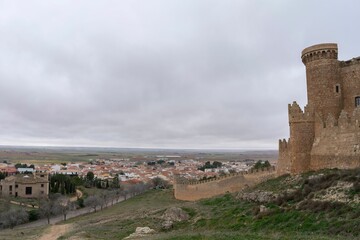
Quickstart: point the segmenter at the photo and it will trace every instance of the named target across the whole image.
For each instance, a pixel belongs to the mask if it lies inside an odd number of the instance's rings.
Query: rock
[[[167,230],[172,228],[175,221],[176,222],[187,221],[189,218],[189,214],[180,208],[176,207],[170,207],[172,208],[168,208],[161,217],[161,219],[165,220],[162,223],[162,229]]]
[[[176,207],[170,207],[172,208],[168,208],[164,213],[161,218],[165,220],[166,221],[179,222],[183,221],[187,221],[189,218],[189,214],[180,208]]]
[[[142,234],[150,234],[155,232],[156,231],[148,227],[137,227],[135,233]]]
[[[155,233],[155,230],[148,227],[137,227],[134,233],[131,234],[127,237],[123,239],[134,239],[144,237],[148,236],[147,235]]]
[[[240,192],[237,197],[237,199],[248,201],[264,203],[272,202],[273,201],[277,198],[277,194],[272,193],[274,192],[259,191],[256,191],[252,192],[248,192],[250,193],[244,192]]]
[[[167,230],[171,229],[173,226],[173,221],[169,220],[165,220],[162,224],[162,229]]]
[[[262,205],[260,205],[259,208],[259,212],[262,213],[269,211],[268,210],[268,208],[266,206]]]

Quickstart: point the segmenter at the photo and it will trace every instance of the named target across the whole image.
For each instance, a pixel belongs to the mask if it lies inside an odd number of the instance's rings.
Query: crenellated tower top
[[[302,61],[305,65],[310,62],[317,60],[324,59],[332,59],[337,60],[338,58],[338,47],[336,43],[322,43],[324,44],[319,44],[308,47],[303,50],[301,56]]]
[[[288,104],[289,123],[302,122],[313,122],[314,120],[314,110],[308,105],[304,107],[304,112],[301,108],[297,103],[295,100],[292,104]]]

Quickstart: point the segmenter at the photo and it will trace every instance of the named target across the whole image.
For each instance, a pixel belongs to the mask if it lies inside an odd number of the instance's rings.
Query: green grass
[[[327,213],[316,213],[292,209],[285,210],[273,204],[267,204],[270,212],[266,214],[259,214],[256,210],[259,204],[240,201],[230,194],[215,198],[194,202],[182,202],[173,198],[171,191],[154,190],[136,197],[107,210],[68,221],[82,227],[81,231],[76,230],[65,235],[64,240],[74,235],[90,239],[121,239],[133,233],[136,227],[147,226],[156,230],[158,234],[146,238],[149,239],[325,239],[357,239],[358,235],[356,228],[360,222],[356,219],[346,220],[346,214],[343,216],[335,215],[331,217],[330,213],[336,212],[336,209]],[[174,205],[182,207],[190,216],[190,220],[182,223],[176,223],[171,231],[162,231],[160,225],[161,221],[159,218],[166,208]],[[347,233],[344,226],[353,231]]]

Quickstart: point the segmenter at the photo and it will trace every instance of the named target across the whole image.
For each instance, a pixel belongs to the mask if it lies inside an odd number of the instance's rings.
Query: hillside
[[[156,233],[142,239],[284,239],[360,239],[360,169],[356,170],[327,170],[309,173],[294,177],[284,176],[270,180],[238,194],[230,194],[210,199],[193,202],[185,202],[174,199],[171,190],[153,190],[102,211],[72,219],[60,225],[43,229],[20,229],[1,231],[0,239],[15,239],[21,237],[25,239],[37,239],[45,233],[50,233],[58,228],[62,230],[58,236],[63,235],[58,239],[123,239],[135,231],[136,227],[143,227],[147,226],[155,230]],[[162,230],[164,211],[174,206],[182,208],[189,216],[188,220],[174,223],[173,227],[168,230]]]

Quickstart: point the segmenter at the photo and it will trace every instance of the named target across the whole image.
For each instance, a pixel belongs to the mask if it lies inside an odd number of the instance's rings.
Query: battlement
[[[346,131],[348,130],[353,132],[355,127],[356,128],[360,128],[360,108],[356,108],[350,116],[345,110],[342,110],[340,115],[337,119],[332,115],[330,113],[323,124],[323,130],[326,131],[334,131],[334,128],[338,128],[342,131]]]
[[[332,59],[337,60],[338,58],[338,48],[336,43],[323,43],[325,44],[320,44],[314,45],[304,49],[302,52],[301,57],[303,63],[306,64],[313,61],[317,60],[326,59]]]
[[[360,64],[360,57],[356,57],[346,61],[340,61],[340,67],[346,67],[354,65]]]
[[[297,122],[310,122],[314,121],[314,112],[313,108],[308,105],[304,107],[304,112],[297,103],[295,100],[292,104],[288,104],[288,108],[289,120],[290,123]]]
[[[286,151],[289,147],[290,149],[290,139],[286,140],[287,139],[279,139],[279,151],[281,152]]]
[[[218,195],[224,194],[228,192],[233,193],[252,186],[268,179],[276,176],[275,168],[273,167],[245,172],[230,174],[211,179],[199,181],[175,181],[174,188],[174,195],[176,199],[190,201],[195,201],[200,199],[209,198]]]
[[[221,180],[231,178],[238,176],[251,175],[255,175],[258,173],[271,172],[275,171],[275,167],[270,167],[266,168],[263,168],[254,170],[254,169],[247,171],[240,172],[228,174],[222,176],[218,176],[213,178],[202,180],[176,180],[176,184],[185,185],[194,185],[203,184],[207,183]]]

